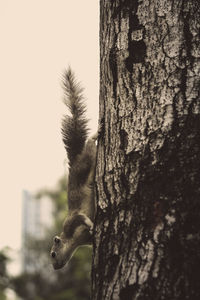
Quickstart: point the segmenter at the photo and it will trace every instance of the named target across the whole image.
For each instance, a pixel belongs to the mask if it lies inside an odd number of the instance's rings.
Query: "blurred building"
[[[41,241],[45,236],[46,231],[52,224],[52,204],[51,200],[47,197],[36,198],[28,191],[24,189],[22,197],[22,271],[27,272],[33,272],[37,269],[37,265],[38,259],[36,255],[35,251],[31,251],[31,247],[30,246],[32,242],[36,239]]]

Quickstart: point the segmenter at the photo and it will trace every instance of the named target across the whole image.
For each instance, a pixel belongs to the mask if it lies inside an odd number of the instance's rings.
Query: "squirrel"
[[[86,245],[90,245],[92,241],[93,222],[95,209],[94,194],[94,179],[96,163],[96,142],[98,134],[87,140],[88,133],[87,120],[85,116],[86,107],[83,101],[83,90],[77,82],[73,73],[69,67],[63,78],[63,85],[65,94],[64,101],[72,116],[65,116],[62,123],[62,135],[65,148],[67,153],[69,166],[68,185],[67,191],[68,193],[68,214],[63,224],[63,230],[60,236],[55,236],[53,242],[50,254],[54,269],[61,269],[71,258],[76,249],[80,246]]]

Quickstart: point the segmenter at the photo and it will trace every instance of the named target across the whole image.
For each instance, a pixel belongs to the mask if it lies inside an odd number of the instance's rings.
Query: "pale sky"
[[[85,88],[85,92],[88,108],[88,116],[91,120],[90,125],[92,132],[96,132],[98,116],[98,93],[99,51],[98,47],[99,5],[99,0],[80,0],[76,1],[68,0],[0,0],[0,130],[0,199],[1,203],[0,214],[0,249],[6,245],[15,248],[20,248],[21,230],[21,198],[23,189],[27,189],[32,192],[44,187],[53,188],[58,180],[64,173],[64,161],[66,156],[61,137],[60,130],[61,120],[66,111],[62,99],[61,77],[65,68],[70,65]]]

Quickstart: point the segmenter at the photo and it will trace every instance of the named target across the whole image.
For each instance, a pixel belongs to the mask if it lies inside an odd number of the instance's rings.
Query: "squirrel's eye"
[[[56,237],[55,236],[54,241],[57,245],[60,241],[60,238]]]

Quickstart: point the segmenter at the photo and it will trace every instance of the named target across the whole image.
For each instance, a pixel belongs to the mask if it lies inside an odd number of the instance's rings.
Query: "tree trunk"
[[[96,178],[97,213],[96,220],[92,280],[92,300],[129,300],[136,299],[147,300],[165,299],[169,300],[180,299],[200,300],[200,102],[198,97],[199,87],[199,28],[200,13],[198,0],[179,1],[175,0],[131,0],[116,0],[112,1],[100,0],[100,59],[101,63],[100,80],[100,121],[102,125],[102,133],[99,139]]]

